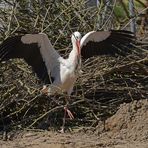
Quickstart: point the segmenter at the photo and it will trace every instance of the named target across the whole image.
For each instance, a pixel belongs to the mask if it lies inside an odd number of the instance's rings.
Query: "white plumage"
[[[95,32],[97,31],[92,31],[88,33],[81,39],[81,48],[86,45],[89,41],[100,42],[106,39],[110,36],[111,32],[107,31],[103,31]]]

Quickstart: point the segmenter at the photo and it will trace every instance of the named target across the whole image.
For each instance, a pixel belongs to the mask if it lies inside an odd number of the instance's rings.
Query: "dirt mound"
[[[121,105],[120,106],[119,110],[117,111],[115,115],[114,115],[106,121],[106,129],[111,133],[113,137],[123,139],[140,140],[148,140],[148,100],[141,100],[139,101],[133,101],[132,103],[126,104],[125,103]]]

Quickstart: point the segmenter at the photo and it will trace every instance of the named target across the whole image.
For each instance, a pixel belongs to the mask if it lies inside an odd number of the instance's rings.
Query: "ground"
[[[56,131],[49,131],[29,130],[19,131],[13,132],[8,134],[8,141],[3,140],[1,133],[0,147],[3,148],[30,148],[28,147],[35,148],[48,148],[46,147],[55,148],[110,148],[148,148],[148,100],[144,99],[146,100],[134,101],[130,103],[125,103],[121,104],[118,111],[111,117],[107,119],[104,123],[100,121],[96,127],[91,127],[87,128],[85,127],[79,128],[74,129],[63,134]]]

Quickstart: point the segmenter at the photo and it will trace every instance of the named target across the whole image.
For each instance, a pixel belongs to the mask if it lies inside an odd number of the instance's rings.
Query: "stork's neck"
[[[75,69],[80,66],[81,62],[81,58],[80,51],[78,50],[81,50],[77,48],[79,48],[77,44],[75,43],[77,42],[72,42],[72,46],[73,46],[72,50],[69,55],[68,59],[69,65],[70,65]]]

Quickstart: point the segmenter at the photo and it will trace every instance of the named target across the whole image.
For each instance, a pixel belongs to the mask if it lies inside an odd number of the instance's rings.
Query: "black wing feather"
[[[33,71],[37,74],[38,78],[42,80],[43,82],[43,83],[47,84],[47,83],[49,84],[50,82],[48,74],[47,69],[41,55],[39,47],[37,43],[25,44],[21,41],[22,36],[13,36],[15,37],[10,37],[5,40],[0,46],[0,61],[6,61],[10,59],[19,58],[23,58],[28,64],[28,65],[32,66]]]
[[[136,39],[133,33],[129,31],[121,30],[111,30],[111,33],[109,37],[102,41],[98,42],[92,41],[88,41],[86,45],[82,47],[81,52],[82,58],[89,58],[89,57],[107,54],[114,55],[118,54],[123,55],[127,54],[127,52],[131,52],[131,50],[134,46],[135,48],[136,40]]]

